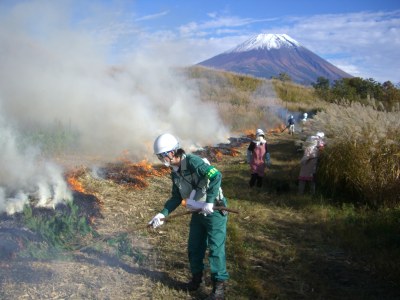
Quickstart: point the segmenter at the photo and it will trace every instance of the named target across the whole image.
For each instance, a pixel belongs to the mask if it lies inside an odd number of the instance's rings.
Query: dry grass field
[[[74,193],[75,202],[91,220],[99,235],[85,238],[71,250],[64,250],[64,256],[48,258],[22,258],[16,252],[0,259],[0,299],[13,299],[203,299],[210,291],[210,286],[193,294],[183,289],[185,282],[190,278],[186,249],[189,215],[173,218],[157,230],[145,228],[149,220],[162,206],[170,191],[170,176],[162,168],[152,171],[149,177],[135,176],[141,169],[131,169],[125,165],[108,166],[107,176],[97,177],[89,170],[84,168],[75,174],[81,190]],[[301,154],[296,151],[295,138],[284,133],[268,135],[272,162],[264,186],[259,189],[248,189],[249,170],[245,160],[247,142],[235,144],[233,155],[217,155],[209,158],[223,173],[223,187],[230,206],[240,211],[240,215],[230,214],[228,224],[227,253],[228,269],[231,277],[227,291],[227,299],[400,299],[400,289],[397,284],[376,273],[373,265],[339,246],[335,241],[336,237],[327,230],[332,222],[327,211],[313,209],[319,200],[308,195],[297,196],[296,179]],[[133,255],[116,255],[109,247],[107,241],[124,234],[133,250]],[[17,217],[2,216],[0,231],[18,221]],[[29,244],[20,242],[20,252]],[[178,208],[173,214],[183,212],[184,208]]]
[[[363,300],[400,299],[400,265],[399,196],[399,111],[388,113],[359,105],[338,106],[315,99],[311,89],[289,84],[196,69],[190,71],[199,86],[202,101],[217,106],[222,122],[232,131],[231,143],[206,148],[198,154],[209,159],[223,174],[222,186],[230,207],[241,213],[229,215],[227,241],[227,264],[230,278],[226,294],[226,299],[302,299]],[[47,209],[32,208],[12,215],[0,214],[0,299],[108,299],[112,300],[139,299],[203,299],[211,292],[210,271],[206,269],[207,286],[192,294],[185,290],[185,284],[190,278],[186,247],[190,217],[181,206],[172,215],[176,216],[156,230],[147,228],[147,222],[159,211],[170,194],[171,184],[168,169],[159,165],[123,160],[98,166],[96,170],[90,169],[84,158],[73,154],[63,156],[62,165],[68,167],[66,177],[73,190],[73,205]],[[324,129],[328,142],[320,161],[316,195],[297,195],[297,179],[302,152],[299,146],[306,137]],[[248,188],[250,172],[245,160],[250,134],[260,127],[266,130],[272,164],[269,168],[262,188]],[[284,118],[276,116],[279,111],[315,114],[310,126],[292,136],[282,129]],[[75,136],[55,140],[49,135],[40,135],[50,151],[64,149]]]

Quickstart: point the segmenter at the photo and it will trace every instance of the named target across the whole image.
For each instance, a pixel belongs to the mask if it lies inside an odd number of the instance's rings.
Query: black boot
[[[251,174],[251,177],[249,182],[249,186],[252,187],[254,186],[257,180],[258,175],[256,174]]]
[[[213,291],[211,295],[206,299],[211,300],[222,300],[226,298],[224,298],[225,286],[225,282],[223,281],[214,281],[213,284]]]
[[[257,176],[257,187],[261,188],[263,183],[263,177],[259,176]]]
[[[203,281],[202,276],[203,278],[203,274],[202,272],[198,272],[200,273],[193,274],[191,281],[187,284],[187,289],[190,291],[196,291],[200,286]]]

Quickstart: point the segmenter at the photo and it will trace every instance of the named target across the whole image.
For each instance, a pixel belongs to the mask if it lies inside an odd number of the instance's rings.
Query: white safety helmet
[[[305,112],[303,115],[304,118],[307,118],[308,116],[307,112],[306,114]]]
[[[257,129],[256,132],[256,136],[260,136],[263,135],[264,136],[265,135],[263,130],[261,129]]]
[[[291,120],[293,118],[295,117],[292,115],[290,115]]]
[[[318,132],[317,131],[316,136],[320,138],[324,138],[324,132]]]
[[[154,151],[154,154],[158,154],[165,153],[174,150],[181,148],[179,142],[176,137],[171,134],[167,133],[165,133],[160,135],[155,139],[153,147]]]

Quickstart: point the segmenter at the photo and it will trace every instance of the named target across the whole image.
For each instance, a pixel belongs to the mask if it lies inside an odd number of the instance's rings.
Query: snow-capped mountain
[[[301,45],[297,41],[285,34],[261,34],[252,37],[243,43],[237,46],[233,49],[224,53],[243,52],[254,50],[260,50],[264,49],[266,50],[277,49],[286,47],[287,48],[294,47],[298,47]]]
[[[285,34],[261,34],[254,36],[230,50],[199,63],[198,65],[259,77],[266,78],[276,77],[281,73],[285,73],[289,75],[293,81],[302,84],[309,85],[314,82],[321,76],[333,81],[339,79],[352,76],[315,54],[303,46],[297,41]]]

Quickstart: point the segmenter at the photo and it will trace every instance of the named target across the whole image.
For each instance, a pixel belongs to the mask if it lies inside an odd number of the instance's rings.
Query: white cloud
[[[134,20],[138,22],[139,21],[145,21],[150,20],[157,19],[166,15],[170,12],[167,10],[168,11],[164,11],[159,13],[143,16],[136,19]]]
[[[180,33],[185,36],[196,36],[198,31],[207,31],[207,35],[226,33],[229,28],[236,28],[246,26],[257,23],[261,23],[274,20],[276,19],[262,19],[242,18],[231,16],[225,16],[219,17],[216,13],[208,14],[211,19],[203,22],[191,22],[187,24],[180,26],[179,29]]]

